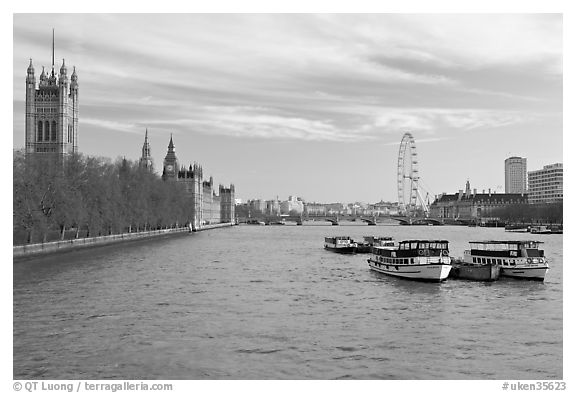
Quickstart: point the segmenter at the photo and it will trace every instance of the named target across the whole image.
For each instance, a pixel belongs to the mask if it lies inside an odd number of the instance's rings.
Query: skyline
[[[159,174],[171,133],[181,165],[198,161],[218,184],[235,183],[239,199],[269,199],[294,195],[311,202],[396,200],[396,163],[400,141],[405,131],[414,134],[423,184],[430,195],[457,192],[469,178],[472,188],[504,191],[504,160],[513,155],[527,158],[528,172],[562,160],[562,18],[561,14],[431,15],[381,14],[296,15],[154,14],[142,15],[80,14],[52,15],[14,14],[13,98],[14,102],[13,148],[24,145],[24,77],[30,56],[38,73],[51,62],[51,28],[56,30],[56,70],[65,57],[68,68],[77,67],[80,90],[79,150],[85,154],[138,160],[147,127],[156,170]]]

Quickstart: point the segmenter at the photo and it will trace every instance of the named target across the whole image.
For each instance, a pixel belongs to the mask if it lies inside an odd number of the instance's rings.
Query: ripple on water
[[[546,238],[545,250],[553,250],[552,267],[544,284],[508,280],[486,283],[449,280],[441,284],[417,283],[380,275],[369,270],[363,255],[344,256],[326,253],[322,248],[324,236],[345,235],[360,239],[363,235],[392,236],[397,240],[411,238],[447,238],[456,257],[462,254],[469,240],[517,238],[497,228],[365,226],[286,226],[274,228],[242,226],[233,228],[97,250],[87,250],[14,264],[13,309],[14,379],[102,379],[107,378],[184,379],[562,379],[562,236]]]

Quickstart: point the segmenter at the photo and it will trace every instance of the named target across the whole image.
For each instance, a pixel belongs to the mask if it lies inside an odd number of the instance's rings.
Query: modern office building
[[[516,194],[523,194],[527,192],[527,159],[519,157],[510,157],[505,160],[505,193]]]
[[[563,202],[563,163],[556,163],[556,164],[546,165],[542,169],[528,172],[528,199],[531,204]]]

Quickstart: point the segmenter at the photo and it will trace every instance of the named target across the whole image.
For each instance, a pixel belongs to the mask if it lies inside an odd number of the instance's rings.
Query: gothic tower
[[[178,162],[177,158],[175,154],[173,140],[172,141],[172,134],[170,140],[168,147],[168,151],[166,156],[164,160],[163,172],[162,177],[163,180],[176,180],[178,171],[179,170],[178,166]]]
[[[65,156],[77,152],[78,128],[78,81],[75,66],[69,83],[67,68],[63,59],[58,78],[55,73],[54,54],[54,31],[53,31],[52,54],[52,68],[50,74],[47,78],[43,67],[38,86],[36,89],[35,71],[31,59],[27,70],[26,85],[26,106],[25,131],[26,153],[50,153]]]
[[[146,168],[149,172],[153,170],[153,163],[152,161],[150,145],[148,141],[148,131],[146,128],[145,139],[142,149],[142,155],[139,162],[139,166],[142,168]]]

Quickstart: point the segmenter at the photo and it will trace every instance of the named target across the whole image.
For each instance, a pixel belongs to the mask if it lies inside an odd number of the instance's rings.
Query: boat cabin
[[[334,246],[350,246],[353,241],[352,240],[349,236],[338,236],[336,237],[327,237],[325,238],[325,242],[326,244],[330,244]]]
[[[368,236],[364,236],[364,243],[367,244],[374,246],[385,246],[392,247],[395,245],[393,240],[392,237],[384,237]]]
[[[444,240],[408,240],[404,241],[400,241],[397,247],[375,247],[374,254],[398,258],[415,257],[432,257],[448,256],[449,252],[448,241]]]
[[[504,266],[516,266],[516,262],[517,258],[526,258],[528,263],[544,263],[544,251],[539,249],[539,245],[543,242],[535,241],[474,241],[470,243],[470,248],[469,252],[473,263],[480,264],[492,264]]]

